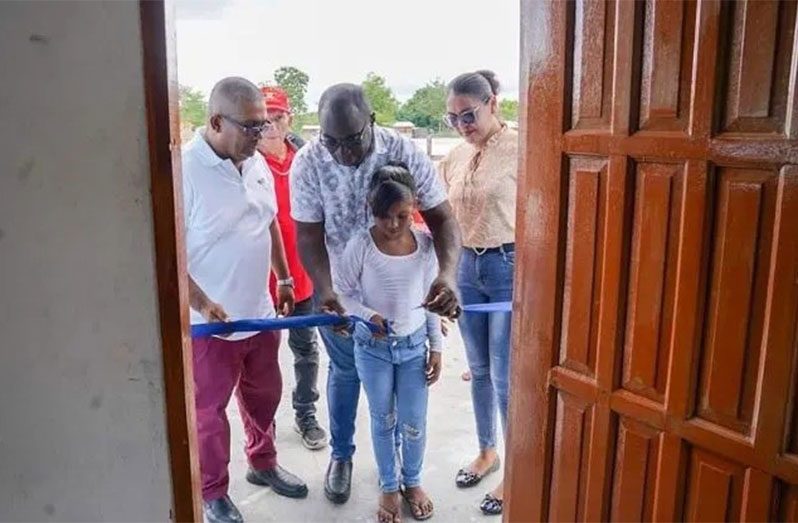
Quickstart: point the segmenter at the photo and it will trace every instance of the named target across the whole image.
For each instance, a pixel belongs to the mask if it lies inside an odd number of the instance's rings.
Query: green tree
[[[274,76],[275,82],[286,92],[289,98],[293,112],[298,115],[303,114],[307,112],[307,106],[305,100],[309,78],[307,74],[299,69],[291,66],[283,66],[274,71]]]
[[[506,121],[517,121],[518,115],[519,104],[517,100],[509,100],[505,99],[500,101],[500,105],[499,107],[502,118]]]
[[[398,113],[398,119],[413,122],[417,127],[429,129],[440,130],[442,125],[442,118],[446,110],[446,85],[439,79],[435,79],[419,89],[415,91],[411,98],[403,104]]]
[[[204,125],[207,118],[207,102],[203,93],[188,86],[179,86],[179,102],[180,118],[182,122],[189,124],[192,129]]]
[[[377,123],[384,125],[389,125],[395,123],[399,105],[391,89],[387,86],[384,78],[371,71],[362,83],[362,86],[376,116]]]

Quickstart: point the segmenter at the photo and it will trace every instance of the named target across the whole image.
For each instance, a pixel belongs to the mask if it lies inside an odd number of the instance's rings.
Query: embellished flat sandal
[[[483,474],[479,474],[465,468],[459,470],[456,477],[456,483],[459,488],[469,488],[475,486],[481,482],[483,478],[499,470],[501,463],[499,458],[497,457],[492,466]]]
[[[480,509],[484,515],[501,515],[503,510],[503,500],[495,497],[491,494],[486,494],[479,506]]]

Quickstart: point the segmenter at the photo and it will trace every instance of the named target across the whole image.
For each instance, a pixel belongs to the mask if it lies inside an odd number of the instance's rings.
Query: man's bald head
[[[335,160],[341,165],[352,166],[359,165],[371,151],[374,143],[373,114],[362,87],[352,84],[343,83],[331,86],[322,95],[319,106],[319,121],[321,128],[321,139]]]
[[[370,117],[372,111],[362,87],[354,84],[343,83],[332,86],[325,90],[321,97],[319,104],[319,118],[323,129],[346,127],[345,132],[350,126],[344,124],[351,124],[356,128],[351,132],[357,132]]]
[[[263,96],[259,88],[247,79],[240,77],[227,77],[216,83],[211,92],[209,99],[208,112],[210,117],[217,115],[240,115],[246,106],[254,104],[263,104]]]

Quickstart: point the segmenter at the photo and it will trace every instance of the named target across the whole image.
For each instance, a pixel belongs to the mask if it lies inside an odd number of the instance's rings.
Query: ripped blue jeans
[[[420,485],[426,438],[426,419],[428,399],[428,390],[426,382],[427,335],[425,326],[409,336],[375,339],[363,325],[357,325],[354,334],[354,351],[356,368],[368,399],[372,441],[379,472],[381,491],[386,492],[396,492],[400,486],[413,487]],[[395,435],[397,431],[401,436],[401,447],[397,449]],[[401,477],[398,470],[397,462],[401,463]]]

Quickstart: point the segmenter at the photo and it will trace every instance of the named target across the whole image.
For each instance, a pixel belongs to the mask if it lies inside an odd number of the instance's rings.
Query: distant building
[[[412,133],[412,137],[415,138],[426,138],[434,134],[430,129],[422,127],[417,127],[413,129]]]
[[[409,138],[413,137],[413,132],[416,126],[412,122],[404,121],[399,121],[393,124],[393,129],[397,131],[400,134],[408,137]]]
[[[318,136],[320,132],[320,125],[304,125],[301,130],[301,135],[304,139],[308,140],[314,138]]]

